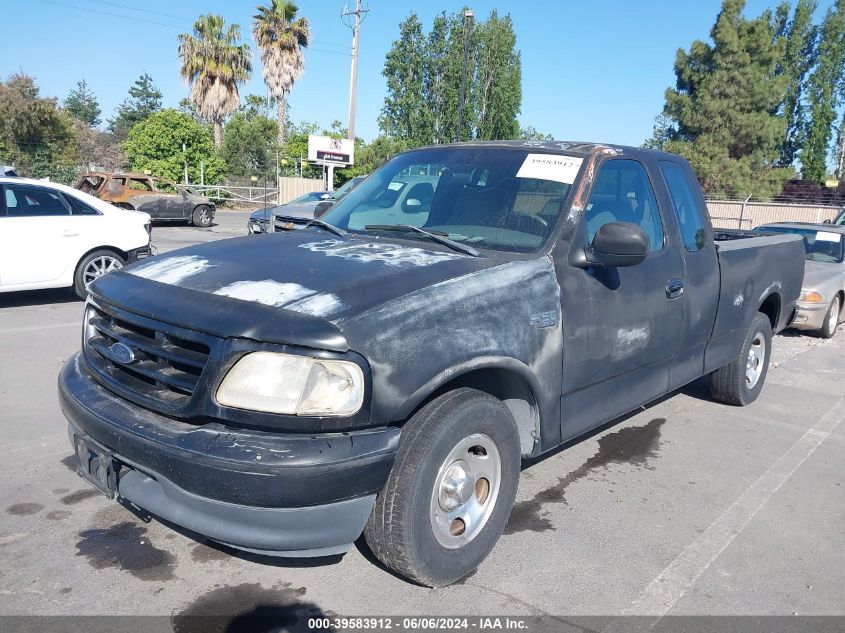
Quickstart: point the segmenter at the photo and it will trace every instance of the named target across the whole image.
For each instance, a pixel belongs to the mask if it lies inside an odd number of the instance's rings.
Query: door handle
[[[665,290],[667,298],[672,299],[681,297],[685,291],[685,282],[681,279],[676,278],[670,280],[666,283]]]
[[[62,235],[66,237],[70,237],[79,236],[80,232],[77,230],[69,229],[65,229],[62,234]]]

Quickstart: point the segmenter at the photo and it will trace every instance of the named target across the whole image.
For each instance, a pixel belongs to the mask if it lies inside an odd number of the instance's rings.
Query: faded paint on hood
[[[396,240],[366,236],[338,237],[314,227],[300,231],[270,234],[259,240],[249,237],[226,240],[200,245],[149,259],[124,269],[126,273],[179,287],[290,310],[339,322],[414,291],[499,264],[496,260],[466,256],[435,244],[406,240]]]

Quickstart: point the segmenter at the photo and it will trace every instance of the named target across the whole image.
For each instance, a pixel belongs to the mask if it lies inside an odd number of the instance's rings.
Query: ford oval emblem
[[[122,364],[131,364],[136,360],[134,350],[126,344],[119,342],[117,342],[111,345],[109,349],[114,360]]]

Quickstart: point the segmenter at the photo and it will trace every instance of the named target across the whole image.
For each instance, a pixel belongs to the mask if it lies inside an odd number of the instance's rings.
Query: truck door
[[[650,239],[650,251],[645,260],[636,266],[613,268],[592,267],[584,269],[569,264],[569,251],[555,258],[560,281],[563,325],[562,434],[564,440],[577,436],[665,393],[669,388],[671,366],[678,352],[684,333],[684,306],[683,289],[676,286],[683,277],[683,261],[677,245],[668,238],[649,172],[640,161],[613,157],[602,164],[594,182],[581,224],[575,230],[569,249],[582,248],[590,243],[599,227],[609,222],[630,222],[641,227]]]
[[[720,287],[719,262],[705,203],[693,171],[687,163],[667,160],[660,160],[659,167],[668,195],[668,202],[674,213],[670,214],[676,223],[683,248],[684,268],[685,300],[687,313],[685,334],[678,357],[672,371],[671,388],[679,387],[703,374],[705,350],[712,332],[718,306]]]

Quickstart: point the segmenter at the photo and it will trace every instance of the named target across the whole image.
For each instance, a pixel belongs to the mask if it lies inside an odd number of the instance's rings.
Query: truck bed
[[[732,360],[740,348],[748,327],[749,320],[755,311],[748,310],[746,303],[760,306],[764,298],[775,291],[779,305],[768,303],[762,310],[778,316],[773,320],[773,329],[775,333],[788,326],[792,319],[803,281],[803,266],[785,266],[784,262],[804,260],[804,248],[801,236],[786,234],[764,236],[746,231],[717,229],[714,235],[717,248],[721,281],[718,308],[713,331],[705,360],[706,371],[711,371]]]

